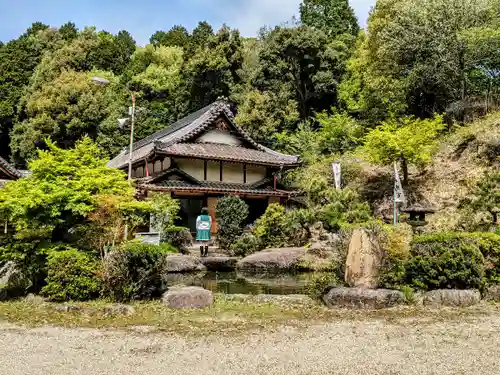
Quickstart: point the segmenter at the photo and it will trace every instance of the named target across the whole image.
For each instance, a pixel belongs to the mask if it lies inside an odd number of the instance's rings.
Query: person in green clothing
[[[196,240],[201,243],[200,247],[200,251],[201,257],[206,257],[208,254],[208,246],[211,239],[211,228],[212,220],[210,216],[207,208],[203,208],[200,215],[197,217],[196,224],[197,233]]]

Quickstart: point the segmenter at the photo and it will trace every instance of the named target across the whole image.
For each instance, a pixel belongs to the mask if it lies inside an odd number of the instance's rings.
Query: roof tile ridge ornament
[[[154,146],[153,150],[162,150],[169,146],[170,145],[169,143],[171,142],[164,142],[160,140],[154,140],[153,144]]]

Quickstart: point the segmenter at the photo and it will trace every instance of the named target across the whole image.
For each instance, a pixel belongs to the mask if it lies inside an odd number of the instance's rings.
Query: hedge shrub
[[[486,282],[491,283],[500,283],[500,235],[488,232],[475,232],[471,233],[463,232],[445,232],[441,233],[417,236],[414,242],[415,244],[425,242],[439,242],[446,243],[459,241],[474,244],[482,254],[484,258],[485,274]]]
[[[270,204],[263,215],[256,221],[252,233],[263,243],[265,248],[282,247],[288,245],[288,231],[286,214],[285,209],[281,204]]]
[[[249,213],[248,205],[241,199],[237,197],[228,196],[218,200],[216,207],[217,235],[217,241],[220,247],[225,250],[230,250],[231,245],[235,243],[239,236],[243,233],[244,225]]]
[[[233,255],[237,256],[241,256],[243,257],[259,251],[264,249],[264,245],[260,239],[251,233],[245,233],[241,236],[240,236],[232,246]]]
[[[416,237],[412,243],[411,255],[405,264],[405,273],[402,284],[413,286],[423,290],[444,289],[482,289],[485,281],[485,265],[484,257],[476,244],[471,239],[436,234]]]
[[[163,276],[165,265],[167,255],[178,252],[171,244],[150,245],[133,241],[123,245],[120,249],[109,254],[104,263],[103,284],[103,291],[105,295],[117,301],[121,301],[150,299],[158,297],[166,290],[166,286],[163,280]]]
[[[46,279],[47,285],[42,288],[41,293],[52,300],[57,301],[78,300],[82,301],[91,299],[98,297],[101,286],[100,272],[101,268],[101,263],[90,255],[76,249],[70,249],[61,251],[54,251],[49,255],[47,265],[47,272],[48,274]]]
[[[193,242],[193,238],[188,228],[175,226],[171,226],[166,228],[162,235],[161,242],[170,244],[181,252],[186,253]]]

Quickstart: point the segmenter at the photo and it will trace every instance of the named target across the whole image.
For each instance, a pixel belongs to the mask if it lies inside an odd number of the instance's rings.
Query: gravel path
[[[483,375],[500,374],[500,316],[494,316],[465,322],[423,323],[413,320],[395,324],[375,320],[359,322],[335,322],[302,329],[284,329],[274,333],[255,333],[240,337],[228,337],[184,338],[155,333],[144,334],[127,332],[53,328],[33,329],[23,329],[8,325],[0,325],[0,374],[5,375],[99,375],[103,374],[136,375],[166,374],[179,375],[226,375],[321,374],[364,375],[379,374],[390,375],[435,374],[444,375],[479,374]]]

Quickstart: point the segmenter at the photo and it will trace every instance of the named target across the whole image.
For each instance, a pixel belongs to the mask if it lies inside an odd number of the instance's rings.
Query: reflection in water
[[[214,292],[230,294],[275,294],[279,295],[296,294],[303,294],[309,281],[315,274],[308,273],[284,274],[263,274],[232,272],[203,272],[205,273],[187,274],[167,274],[166,279],[169,286],[181,284],[188,286],[200,286]]]

